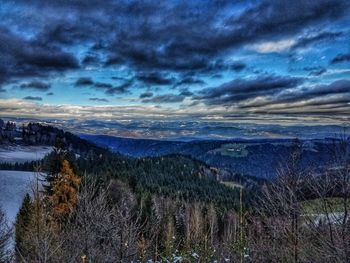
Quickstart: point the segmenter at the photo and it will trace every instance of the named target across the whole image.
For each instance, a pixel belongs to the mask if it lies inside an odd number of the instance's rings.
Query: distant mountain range
[[[257,177],[270,178],[275,176],[278,166],[287,160],[294,148],[295,144],[295,140],[291,139],[261,139],[247,140],[243,139],[231,140],[197,140],[185,142],[183,141],[173,141],[138,139],[124,138],[102,135],[93,135],[81,134],[80,137],[101,146],[109,149],[114,152],[134,157],[159,156],[170,154],[182,154],[203,161],[209,165],[226,169],[232,172]],[[300,144],[302,147],[302,165],[320,169],[328,164],[331,159],[332,155],[337,139],[329,138],[322,139],[301,140]]]
[[[67,120],[45,119],[7,118],[3,118],[4,122],[13,121],[20,127],[29,123],[40,123],[44,125],[51,126],[77,134],[101,134],[119,137],[176,141],[209,140],[224,140],[237,138],[250,139],[262,139],[266,138],[277,139],[291,139],[295,138],[304,139],[321,139],[329,137],[334,137],[334,135],[346,131],[349,137],[350,133],[349,125],[344,124],[340,125],[328,124],[318,125],[311,122],[306,125],[296,124],[276,124],[246,123],[227,122],[205,121],[191,121],[179,120],[175,121],[143,120],[106,121],[100,120],[81,120],[73,119]]]
[[[185,155],[200,161],[204,162],[210,166],[221,168],[235,174],[264,178],[271,178],[275,176],[278,166],[287,160],[293,150],[295,140],[286,138],[252,139],[241,139],[219,140],[212,139],[182,140],[169,140],[138,139],[99,135],[79,134],[79,137],[69,132],[65,132],[52,126],[33,123],[19,125],[11,121],[5,122],[0,120],[0,144],[5,145],[39,145],[52,146],[58,137],[64,140],[75,153],[86,155],[93,150],[97,152],[104,152],[100,147],[96,147],[96,145],[107,148],[113,152],[132,157],[155,157],[174,154],[178,154]],[[320,139],[304,139],[299,141],[302,148],[302,165],[317,169],[321,169],[326,166],[329,166],[337,139],[330,138]]]

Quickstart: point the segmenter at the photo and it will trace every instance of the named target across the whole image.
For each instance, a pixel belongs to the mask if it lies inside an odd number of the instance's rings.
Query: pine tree
[[[65,159],[67,159],[68,152],[67,147],[64,141],[63,140],[58,138],[55,143],[55,146],[53,147],[53,151],[48,155],[45,167],[46,173],[46,177],[45,175],[43,187],[47,195],[51,196],[53,193],[53,188],[54,184],[58,177],[61,170],[62,164]]]
[[[23,258],[27,258],[31,252],[32,246],[31,242],[28,242],[28,232],[32,226],[33,208],[33,204],[28,193],[23,200],[22,205],[18,213],[16,218],[15,229],[15,240],[16,244],[15,248],[16,252],[16,257],[18,262],[21,262]]]
[[[74,209],[76,205],[77,201],[77,193],[81,180],[74,172],[70,164],[67,160],[63,160],[61,170],[56,179],[53,183],[52,194],[49,198],[53,210],[53,214],[56,219],[60,221],[70,214]]]

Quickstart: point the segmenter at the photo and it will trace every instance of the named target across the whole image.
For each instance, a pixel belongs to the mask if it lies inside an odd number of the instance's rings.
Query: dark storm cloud
[[[316,69],[309,72],[309,76],[320,76],[327,72],[327,69],[325,68],[319,68],[321,69]]]
[[[218,69],[215,59],[228,50],[245,44],[264,39],[287,36],[298,32],[305,27],[332,20],[336,20],[345,15],[349,6],[348,1],[330,1],[326,0],[316,1],[264,1],[245,10],[240,15],[224,16],[219,16],[225,10],[214,6],[207,8],[203,3],[201,11],[197,13],[185,4],[181,7],[173,6],[162,11],[163,5],[155,6],[153,15],[158,19],[147,19],[147,16],[142,19],[136,19],[131,28],[124,27],[109,49],[110,53],[109,62],[128,64],[138,68],[154,68],[166,70],[189,70],[204,71]],[[330,36],[325,34],[309,39],[301,39],[300,46]],[[234,70],[243,70],[243,65],[232,66]],[[138,4],[138,10],[142,10],[142,4]],[[138,27],[137,32],[131,29]],[[218,24],[226,25],[220,28]]]
[[[176,85],[175,83],[174,87],[183,86],[201,85],[203,85],[205,84],[205,81],[202,80],[194,77],[188,77],[190,76],[186,77],[185,77],[176,82]]]
[[[343,34],[342,32],[323,32],[312,36],[302,37],[297,40],[296,44],[295,44],[290,48],[292,49],[296,49],[306,47],[312,45],[310,44],[320,43],[318,42],[333,40],[340,36],[344,35]]]
[[[51,85],[47,83],[39,81],[31,81],[33,82],[25,83],[21,84],[20,87],[22,89],[31,89],[41,91],[46,91],[50,89]]]
[[[343,0],[327,0],[311,1],[297,0],[292,2],[286,0],[253,2],[244,9],[229,1],[161,1],[117,1],[107,0],[102,3],[94,0],[86,1],[51,1],[38,0],[34,1],[16,1],[16,3],[27,10],[20,21],[15,21],[21,27],[37,33],[31,41],[12,34],[9,41],[0,36],[1,43],[15,42],[15,48],[10,53],[16,58],[14,62],[25,62],[23,70],[12,68],[11,75],[29,74],[38,73],[37,69],[61,70],[79,67],[77,59],[72,55],[63,51],[65,47],[73,47],[80,44],[91,47],[92,53],[99,52],[106,58],[106,65],[118,64],[131,67],[140,74],[146,70],[157,69],[163,71],[189,71],[207,74],[215,74],[224,69],[238,71],[245,69],[246,65],[240,62],[232,63],[223,60],[227,51],[261,40],[275,39],[298,33],[306,27],[340,19],[348,12],[350,2]],[[144,75],[143,80],[154,85],[164,85],[172,81],[162,76],[154,78]],[[303,45],[329,37],[334,33],[326,32],[317,36],[301,39],[299,45]],[[87,53],[82,60],[82,64],[97,63],[97,57],[93,54]],[[23,46],[23,53],[16,46]],[[5,70],[0,65],[0,72]],[[9,34],[3,31],[0,35]]]
[[[294,103],[314,99],[318,101],[308,102],[310,107],[318,107],[316,103],[330,103],[334,107],[341,107],[347,103],[347,92],[343,91],[348,86],[345,82],[303,87],[303,79],[269,74],[283,75],[285,71],[279,64],[283,58],[276,58],[276,64],[270,65],[271,55],[260,55],[248,49],[256,44],[273,43],[286,39],[296,41],[296,45],[287,48],[296,52],[298,48],[309,47],[313,49],[313,45],[344,37],[347,33],[341,33],[344,18],[349,14],[350,1],[346,0],[301,0],[221,1],[164,1],[148,0],[144,1],[114,0],[64,0],[50,1],[42,0],[3,1],[0,13],[0,84],[12,81],[23,82],[20,78],[33,79],[41,79],[51,83],[50,75],[73,70],[89,70],[89,75],[94,79],[84,78],[78,79],[73,85],[93,89],[110,96],[130,93],[131,88],[146,88],[139,98],[145,103],[181,103],[188,97],[192,98],[193,105],[204,104],[216,106],[245,106],[260,109],[280,103]],[[239,78],[215,87],[205,88],[202,92],[194,91],[209,78],[217,77],[221,80],[207,80],[221,83],[228,76],[241,76],[246,73],[245,78]],[[312,81],[330,81],[334,76],[323,78],[328,68],[318,68],[303,73],[310,76],[323,76],[319,78],[311,77]],[[167,93],[171,87],[179,89],[178,94],[150,95],[151,85]],[[330,62],[333,64],[349,61],[349,54],[341,54]],[[119,79],[111,79],[111,74],[127,77]],[[305,60],[295,67],[301,68],[309,62]],[[264,72],[258,70],[260,65],[265,63]],[[91,101],[100,101],[90,93]],[[264,61],[254,61],[257,54]],[[329,56],[337,54],[330,48]],[[185,109],[186,114],[191,114],[191,109]],[[320,29],[325,31],[318,33],[313,33]],[[344,44],[338,43],[333,48]],[[339,101],[343,94],[343,102]],[[327,102],[325,96],[330,96]],[[345,52],[342,48],[338,52]]]
[[[310,87],[305,87],[301,89],[298,91],[294,91],[283,93],[282,93],[276,98],[279,100],[283,102],[289,101],[294,101],[302,99],[308,99],[316,97],[323,96],[338,94],[349,93],[350,91],[350,80],[342,79],[344,80],[339,80],[335,81],[330,84],[326,85],[318,85]]]
[[[125,94],[129,92],[129,88],[131,87],[133,83],[131,80],[120,85],[113,87],[108,88],[105,92],[106,95],[118,95]]]
[[[22,99],[26,100],[41,101],[42,101],[42,97],[36,96],[27,96]]]
[[[106,95],[118,95],[127,93],[129,88],[132,84],[133,83],[133,79],[129,80],[126,80],[126,82],[117,86],[114,86],[110,83],[98,82],[94,82],[91,78],[87,77],[83,77],[79,79],[75,82],[75,86],[79,87],[82,86],[86,86],[90,88],[94,88],[95,89],[104,91]],[[120,78],[117,80],[121,80]]]
[[[109,102],[109,100],[104,98],[89,98],[90,101],[101,102]]]
[[[41,33],[38,37],[38,41],[45,44],[48,43],[53,43],[65,45],[70,45],[80,43],[84,41],[98,40],[98,36],[102,33],[107,33],[106,30],[113,28],[109,25],[103,22],[99,17],[87,17],[83,15],[85,14],[81,14],[76,18],[80,19],[80,24],[75,20],[70,19],[66,19],[63,24],[61,20],[52,21],[52,23],[48,24],[43,28]]]
[[[211,87],[200,91],[197,95],[193,97],[196,100],[202,100],[207,104],[230,105],[247,99],[251,99],[255,98],[259,96],[263,96],[275,94],[285,89],[292,88],[297,86],[303,82],[303,79],[299,78],[290,77],[282,76],[265,76],[252,79],[248,80],[242,79],[236,79],[229,82],[223,84],[217,87]]]
[[[187,89],[182,89],[179,95],[188,97],[193,95],[193,92],[192,92]]]
[[[0,25],[0,82],[3,82],[15,77],[32,76],[41,76],[51,72],[60,72],[65,70],[78,68],[78,62],[74,56],[61,50],[60,48],[48,45],[39,44],[32,40],[25,39],[15,34],[6,28]]]
[[[175,80],[176,79],[167,77],[157,72],[153,72],[149,73],[142,73],[136,76],[136,78],[146,84],[153,85],[169,85],[174,83]]]
[[[98,89],[110,89],[114,86],[112,84],[108,83],[106,83],[98,82],[94,84],[94,87]]]
[[[182,102],[185,98],[185,96],[172,94],[164,94],[166,95],[161,95],[153,97],[154,98],[146,99],[142,100],[143,103],[177,103]]]
[[[242,62],[234,62],[229,65],[229,66],[232,70],[236,71],[240,71],[246,68],[246,64]]]
[[[332,104],[343,103],[350,103],[350,80],[343,79],[335,81],[327,85],[319,85],[304,87],[300,87],[297,89],[289,89],[272,95],[275,96],[268,96],[267,100],[258,102],[249,103],[246,105],[239,106],[242,108],[252,108],[263,107],[269,105],[280,104],[284,104],[280,107],[288,107],[286,104],[308,101],[305,105],[311,105],[316,106],[330,103],[332,100]]]
[[[304,67],[301,69],[307,72],[308,72],[307,76],[320,76],[328,72],[327,68],[320,66],[311,66],[313,67],[306,66],[308,67]]]
[[[146,92],[141,94],[140,94],[139,98],[144,99],[145,98],[149,98],[153,96],[154,94],[151,92]]]
[[[350,61],[350,53],[346,53],[348,54],[339,54],[331,60],[331,64],[335,64],[339,63],[348,62]]]
[[[75,86],[90,86],[94,84],[94,82],[91,78],[87,77],[82,77],[78,79],[77,79],[75,83]]]
[[[82,63],[85,65],[88,65],[95,64],[100,62],[100,59],[96,56],[92,55],[89,55],[85,56],[83,60],[82,59]]]

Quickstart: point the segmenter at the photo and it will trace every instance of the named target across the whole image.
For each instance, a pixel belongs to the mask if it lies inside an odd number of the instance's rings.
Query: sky
[[[84,122],[95,121],[119,123],[129,122],[180,121],[198,122],[303,125],[345,124],[350,122],[350,1],[332,0],[317,0],[239,1],[211,0],[186,1],[64,0],[49,1],[43,0],[0,1],[0,117],[15,117]]]

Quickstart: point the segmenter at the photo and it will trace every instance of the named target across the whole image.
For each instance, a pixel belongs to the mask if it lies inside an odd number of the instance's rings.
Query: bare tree
[[[0,263],[5,263],[10,262],[12,254],[10,248],[12,236],[12,231],[10,227],[9,226],[4,213],[0,206]]]
[[[334,262],[350,262],[350,220],[349,216],[350,202],[350,146],[348,140],[345,136],[341,136],[339,140],[335,140],[331,148],[332,151],[333,161],[328,168],[324,171],[311,174],[306,181],[311,194],[314,200],[313,205],[307,215],[305,215],[305,223],[309,229],[310,248],[308,251],[308,258],[315,258],[317,255],[320,259],[324,259]]]
[[[109,194],[108,189],[103,190],[93,183],[83,186],[79,194],[77,206],[75,213],[65,227],[63,234],[65,242],[64,243],[64,262],[75,262],[83,256],[92,262],[129,262],[137,258],[137,243],[140,233],[136,215],[132,213],[132,200],[123,194],[117,203],[112,202]]]
[[[302,190],[303,186],[303,179],[305,176],[305,172],[301,167],[300,163],[301,157],[301,147],[299,142],[295,142],[295,148],[287,162],[279,167],[277,177],[272,183],[265,186],[262,191],[262,195],[259,201],[256,205],[256,215],[251,219],[253,223],[249,239],[251,252],[251,256],[256,260],[260,261],[285,262],[300,262],[301,256],[301,242],[302,234],[301,219],[302,215],[301,202],[304,199]]]
[[[30,247],[30,253],[22,253],[25,251],[16,251],[18,261],[26,263],[37,262],[43,263],[62,262],[60,259],[61,251],[64,241],[61,237],[59,231],[59,227],[52,218],[47,202],[45,202],[45,196],[41,190],[41,186],[39,181],[42,176],[37,168],[36,178],[32,186],[32,194],[33,198],[32,205],[33,210],[30,217],[30,221],[24,232],[22,233],[21,240],[22,244],[25,244],[25,247]]]

